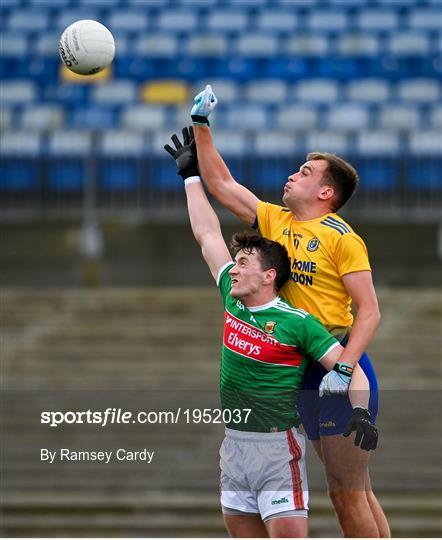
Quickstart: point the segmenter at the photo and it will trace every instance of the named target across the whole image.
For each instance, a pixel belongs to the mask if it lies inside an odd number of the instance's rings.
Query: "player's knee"
[[[365,505],[367,504],[367,500],[365,496],[365,492],[355,491],[347,491],[330,489],[329,492],[329,496],[332,502],[334,507],[338,514],[342,514],[348,511],[354,512],[356,507],[360,504]]]

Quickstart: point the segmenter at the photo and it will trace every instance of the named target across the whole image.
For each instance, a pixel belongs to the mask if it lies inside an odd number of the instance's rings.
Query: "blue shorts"
[[[316,440],[323,436],[340,434],[344,432],[350,420],[352,413],[352,408],[348,396],[324,396],[320,399],[318,391],[320,383],[327,370],[318,362],[310,362],[306,370],[298,405],[302,424],[309,439]],[[372,420],[376,420],[378,409],[378,385],[374,369],[367,354],[364,353],[359,362],[369,381],[370,389],[369,410]]]

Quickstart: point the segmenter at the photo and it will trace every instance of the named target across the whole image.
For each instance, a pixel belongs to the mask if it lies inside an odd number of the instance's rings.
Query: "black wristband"
[[[181,176],[183,180],[193,176],[199,176],[199,171],[197,166],[193,167],[190,167],[185,169],[181,171],[177,171],[177,174]]]
[[[353,415],[366,419],[371,422],[371,416],[368,410],[361,407],[355,407],[353,410]]]
[[[191,118],[194,123],[208,125],[206,126],[210,126],[210,124],[208,118],[204,116],[196,115],[191,115]]]

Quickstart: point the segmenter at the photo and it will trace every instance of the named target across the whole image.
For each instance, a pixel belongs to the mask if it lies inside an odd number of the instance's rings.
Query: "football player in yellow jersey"
[[[324,394],[338,392],[342,380],[350,380],[353,367],[359,362],[369,380],[371,393],[368,415],[374,422],[377,412],[377,384],[375,374],[365,351],[379,323],[380,315],[366,249],[362,240],[336,212],[352,195],[358,186],[358,176],[352,166],[337,156],[325,153],[311,153],[299,170],[290,175],[284,186],[283,207],[262,202],[248,189],[236,182],[214,145],[209,127],[208,117],[218,101],[208,84],[196,97],[191,113],[194,126],[200,174],[212,195],[224,206],[249,225],[259,228],[262,234],[285,245],[290,255],[292,268],[291,278],[281,294],[296,307],[303,308],[314,315],[346,345],[340,360],[340,369],[326,373],[313,369],[306,373],[304,399],[301,405],[301,417],[305,429],[325,467],[330,495],[345,537],[390,537],[390,531],[385,515],[372,490],[368,469],[369,454],[354,445],[352,440],[342,436],[346,425],[353,413],[347,396]],[[357,307],[357,314],[353,322],[351,303]]]

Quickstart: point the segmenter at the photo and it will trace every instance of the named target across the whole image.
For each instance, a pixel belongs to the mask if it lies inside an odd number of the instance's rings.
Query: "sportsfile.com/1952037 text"
[[[246,423],[252,409],[245,408],[243,409],[220,409],[216,408],[190,409],[183,409],[179,406],[176,410],[162,411],[139,411],[135,413],[131,411],[126,411],[119,408],[108,408],[102,411],[93,411],[89,409],[84,411],[41,411],[41,424],[46,424],[52,427],[57,427],[63,424],[95,424],[101,427],[114,424],[177,424],[180,422],[187,424],[211,424]]]

